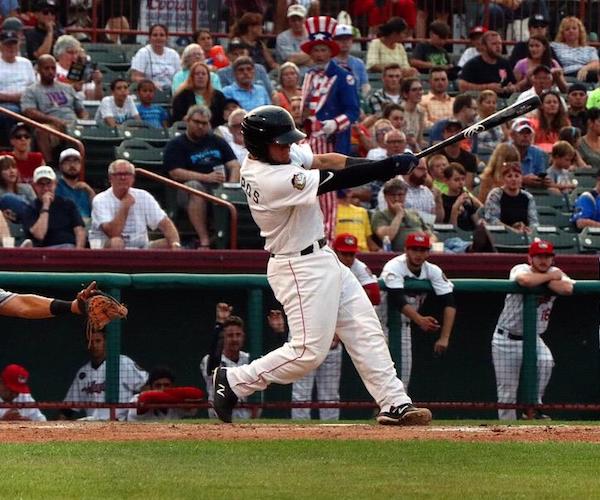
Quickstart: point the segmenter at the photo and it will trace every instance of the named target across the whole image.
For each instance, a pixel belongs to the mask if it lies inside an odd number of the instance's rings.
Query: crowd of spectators
[[[249,9],[231,10],[229,39],[215,39],[208,29],[200,29],[189,39],[170,37],[171,23],[151,23],[141,14],[139,26],[148,30],[123,77],[111,77],[85,51],[82,32],[65,34],[59,23],[62,12],[55,0],[37,0],[29,13],[7,12],[0,31],[0,106],[61,132],[69,132],[75,124],[120,129],[125,124],[164,129],[176,123],[181,133],[164,146],[162,174],[210,195],[225,185],[232,189],[239,185],[239,169],[247,154],[240,128],[244,113],[264,104],[280,105],[291,113],[298,127],[307,131],[313,151],[319,134],[324,150],[375,160],[406,151],[416,153],[493,114],[507,104],[537,93],[543,102],[537,111],[445,148],[425,161],[392,192],[379,182],[350,190],[323,204],[331,244],[335,236],[334,225],[346,232],[355,223],[361,251],[383,250],[383,235],[390,238],[393,249],[402,249],[402,234],[415,226],[434,235],[436,224],[451,224],[468,233],[484,224],[504,225],[507,231],[535,231],[537,223],[535,196],[546,192],[564,195],[567,212],[582,192],[573,174],[579,169],[600,168],[600,89],[595,89],[600,67],[597,48],[590,46],[584,25],[577,17],[565,16],[552,36],[547,12],[541,11],[522,18],[529,34],[513,46],[502,43],[509,32],[497,23],[499,13],[491,13],[490,29],[479,25],[471,28],[462,51],[446,43],[454,36],[446,12],[424,2],[415,11],[399,6],[385,18],[375,5],[368,15],[378,19],[367,42],[357,40],[360,34],[347,13],[342,12],[337,19],[309,17],[320,9],[318,3],[291,3],[276,38],[265,37],[265,11]],[[202,197],[179,194],[177,204],[192,226],[193,234],[184,237],[166,214],[163,199],[134,202],[134,164],[107,161],[108,183],[96,185],[86,182],[80,159],[57,136],[0,114],[0,126],[7,150],[1,158],[0,203],[3,223],[22,245],[87,247],[93,239],[95,248],[212,248],[215,238],[210,209]],[[322,112],[335,98],[335,80],[343,79],[356,98],[343,100],[332,117]],[[454,222],[468,200],[476,222],[470,231]],[[69,199],[77,209],[71,216],[57,216],[58,208],[72,207],[62,202]],[[110,198],[113,215],[99,211],[100,198]],[[456,177],[464,176],[465,197],[455,192]],[[127,194],[117,193],[116,183],[129,184]],[[157,104],[156,94],[171,96],[169,102]],[[421,43],[406,43],[413,34],[423,37]],[[395,194],[405,191],[407,197],[399,204]],[[92,115],[85,107],[92,101],[97,103]],[[328,56],[319,55],[320,47],[328,49]],[[113,172],[116,164],[128,172]]]

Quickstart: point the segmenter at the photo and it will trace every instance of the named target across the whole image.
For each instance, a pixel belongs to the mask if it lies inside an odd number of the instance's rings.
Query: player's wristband
[[[45,208],[40,209],[40,214],[45,213],[49,213],[49,209]]]
[[[50,313],[54,316],[69,314],[71,313],[71,307],[72,303],[68,301],[59,300],[55,298],[50,304]]]

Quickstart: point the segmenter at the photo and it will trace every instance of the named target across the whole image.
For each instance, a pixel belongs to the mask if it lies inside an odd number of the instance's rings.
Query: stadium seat
[[[110,83],[117,79],[127,79],[125,73],[121,71],[116,71],[110,68],[103,64],[98,64],[98,70],[102,73],[103,77],[102,81],[103,83],[103,89],[106,84],[110,85]]]
[[[120,158],[128,160],[137,167],[144,168],[154,171],[158,173],[162,173],[163,157],[163,149],[153,146],[147,142],[136,138],[123,140],[119,146],[115,147],[115,154],[116,158]]]
[[[596,169],[581,169],[573,172],[574,179],[577,180],[578,188],[590,189],[594,189],[596,182]]]
[[[569,213],[563,212],[555,208],[547,206],[537,206],[539,225],[555,226],[561,230],[570,230],[571,228],[570,218],[571,214]]]
[[[517,233],[507,229],[503,226],[487,225],[487,228],[492,238],[494,245],[499,253],[526,253],[530,244],[529,237],[526,235],[521,233]]]
[[[168,130],[169,136],[170,137],[172,138],[182,134],[186,132],[187,128],[187,125],[185,121],[175,121]]]
[[[262,249],[264,244],[258,227],[255,223],[250,212],[245,194],[240,187],[230,187],[225,185],[216,189],[213,194],[234,204],[238,212],[238,248],[243,249]],[[216,248],[229,248],[230,244],[230,218],[228,209],[220,205],[213,205],[213,223],[216,236]]]
[[[170,139],[168,129],[159,129],[151,127],[148,123],[141,121],[129,120],[121,125],[122,132],[125,139],[140,139],[154,146],[160,147],[165,145]]]
[[[439,241],[443,242],[450,238],[458,237],[466,241],[472,241],[472,232],[464,231],[456,227],[451,224],[446,224],[436,223],[433,227],[433,231]]]
[[[536,228],[532,240],[539,239],[547,240],[553,244],[555,249],[555,252],[559,254],[575,254],[579,252],[579,246],[578,235],[575,233],[562,231],[558,226],[542,225]]]
[[[578,236],[579,244],[579,249],[580,253],[598,253],[600,250],[600,228],[596,228],[586,227],[582,231]]]
[[[551,207],[555,208],[559,210],[570,210],[570,203],[568,197],[562,194],[558,194],[552,193],[547,190],[543,190],[527,189],[535,198],[536,207]]]

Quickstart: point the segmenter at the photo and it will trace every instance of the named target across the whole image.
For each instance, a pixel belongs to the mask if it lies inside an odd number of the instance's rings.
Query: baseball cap
[[[59,159],[59,163],[61,163],[66,159],[71,157],[75,157],[79,159],[81,159],[81,155],[79,151],[73,148],[68,148],[60,153]]]
[[[306,8],[302,5],[296,4],[294,4],[289,6],[287,13],[287,18],[294,16],[303,17],[301,18],[306,18],[307,12]]]
[[[530,244],[528,252],[530,256],[543,255],[554,255],[554,249],[553,244],[549,242],[544,240],[537,240]]]
[[[23,28],[23,22],[19,18],[15,17],[6,17],[2,23],[1,27],[0,27],[2,31],[21,31]]]
[[[482,26],[474,26],[469,32],[468,37],[471,38],[475,36],[481,35],[488,31],[488,29]]]
[[[535,75],[541,72],[543,72],[550,75],[552,74],[552,69],[548,66],[543,64],[539,64],[533,69],[532,74]]]
[[[541,14],[535,14],[530,17],[528,21],[528,27],[544,27],[549,26],[549,21]]]
[[[31,133],[29,127],[23,122],[17,122],[11,129],[9,135],[12,139],[17,133],[17,132],[21,130],[25,130],[26,132]]]
[[[516,132],[520,132],[526,129],[528,129],[532,132],[534,132],[534,128],[533,125],[529,119],[525,118],[521,118],[514,121],[511,127],[511,130]]]
[[[337,236],[333,244],[333,249],[342,252],[349,252],[356,253],[358,250],[357,238],[353,235],[349,233],[342,233]]]
[[[41,179],[45,179],[56,180],[56,175],[53,169],[48,166],[44,165],[38,167],[34,170],[33,177],[33,182],[36,183]]]
[[[587,93],[587,88],[585,84],[578,82],[571,84],[568,88],[567,94],[569,94],[572,92],[577,91],[582,91]]]
[[[424,233],[410,233],[407,237],[405,243],[405,248],[423,248],[430,249],[431,247],[430,238],[428,234]]]
[[[353,37],[353,30],[352,26],[343,24],[338,24],[336,27],[333,38],[337,38],[345,36],[348,36]]]
[[[0,375],[0,377],[4,385],[11,391],[18,393],[31,393],[30,389],[27,384],[29,377],[29,372],[22,366],[15,364],[11,364],[6,366]]]
[[[19,38],[19,34],[17,31],[9,30],[4,30],[0,32],[0,42],[4,43],[7,42],[18,42]]]
[[[55,0],[38,0],[35,4],[34,8],[34,12],[37,12],[45,8],[51,8],[55,10],[57,8]]]
[[[463,128],[463,124],[458,120],[453,118],[449,118],[451,119],[448,119],[444,126],[444,130],[446,130],[452,128],[456,128],[459,130]]]

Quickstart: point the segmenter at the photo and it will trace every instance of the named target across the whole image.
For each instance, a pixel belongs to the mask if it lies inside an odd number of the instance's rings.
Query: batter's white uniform
[[[106,375],[106,363],[105,361],[97,368],[93,368],[90,361],[79,369],[65,397],[64,402],[82,402],[105,403]],[[148,373],[139,367],[128,356],[120,355],[119,371],[120,375],[119,396],[118,402],[129,402],[135,393],[139,392],[148,379]],[[87,418],[91,420],[110,420],[110,409],[91,408],[85,410]],[[126,420],[128,409],[117,409],[116,412],[118,420]]]
[[[32,421],[45,421],[47,420],[44,414],[37,408],[21,408],[16,410],[21,416],[27,420]],[[27,393],[20,393],[9,403],[35,403],[35,401],[31,395]],[[5,414],[10,411],[13,412],[15,410],[7,408],[0,408],[0,420],[2,420]],[[1,404],[6,402],[0,397]]]
[[[247,158],[241,168],[241,184],[247,196],[252,215],[266,241],[265,249],[272,254],[268,264],[267,276],[276,298],[284,307],[290,329],[290,339],[281,347],[247,365],[228,369],[226,378],[237,397],[245,397],[258,390],[263,390],[271,383],[287,384],[293,382],[319,366],[325,360],[335,332],[344,344],[368,390],[383,412],[411,401],[398,378],[377,317],[371,304],[357,279],[328,246],[321,248],[318,241],[324,237],[323,220],[317,197],[319,172],[305,169],[292,165],[274,165]]]
[[[496,377],[498,403],[516,403],[523,355],[523,294],[507,294],[504,306],[499,318],[492,340],[492,355]],[[538,390],[537,403],[541,405],[543,395],[550,379],[554,363],[551,352],[539,335],[546,331],[556,296],[542,296],[538,298],[536,331]],[[509,277],[510,281],[515,281],[519,275],[535,272],[529,264],[523,263],[512,268]],[[499,419],[508,420],[516,420],[516,410],[504,409],[498,409]],[[558,267],[550,267],[548,272],[558,271]],[[563,274],[563,280],[572,281],[569,277]]]
[[[453,284],[445,277],[441,268],[434,264],[424,261],[419,275],[415,275],[407,266],[406,255],[402,254],[392,259],[386,263],[380,275],[388,289],[404,290],[405,278],[430,281],[436,295],[445,295],[453,292]],[[411,322],[409,318],[401,313],[401,377],[406,386],[409,387],[412,364]],[[406,291],[404,293],[407,303],[416,310],[420,308],[428,294],[422,292]]]
[[[214,391],[212,378],[212,374],[207,374],[209,355],[207,354],[201,359],[200,370],[206,386],[206,389],[209,401],[213,401]],[[250,354],[244,351],[240,351],[239,358],[237,363],[229,359],[223,353],[221,356],[221,362],[219,366],[223,366],[229,368],[238,366],[247,365],[250,361]],[[245,408],[237,408],[233,410],[233,417],[237,419],[248,419],[252,418],[252,410]],[[208,409],[209,418],[218,418],[212,407]],[[248,398],[241,398],[239,402],[246,402]]]

